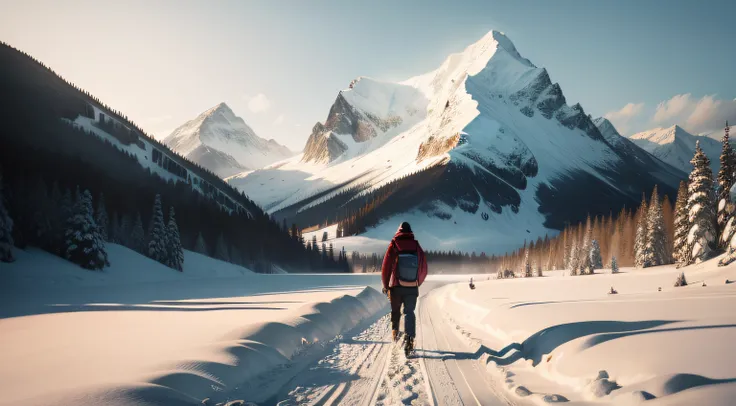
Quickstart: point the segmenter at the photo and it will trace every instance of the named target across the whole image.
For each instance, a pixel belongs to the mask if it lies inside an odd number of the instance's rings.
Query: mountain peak
[[[181,154],[206,167],[221,176],[228,176],[246,169],[257,169],[293,155],[291,151],[275,142],[260,138],[245,122],[242,118],[238,117],[226,103],[222,102],[205,111],[176,129],[164,140],[164,144]]]
[[[231,108],[224,102],[222,102],[200,114],[201,117],[209,117],[214,115],[218,113],[221,113],[226,115],[235,117],[235,115]]]

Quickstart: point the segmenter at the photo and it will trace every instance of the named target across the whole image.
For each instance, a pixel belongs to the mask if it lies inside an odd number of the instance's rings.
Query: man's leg
[[[401,315],[401,311],[402,297],[395,289],[391,289],[389,294],[390,298],[391,310],[391,320],[393,335],[394,340],[396,340],[398,335],[399,326]]]
[[[416,334],[416,324],[415,309],[418,295],[414,294],[409,295],[403,295],[403,311],[405,318],[404,322],[405,326],[405,334],[409,337],[414,338]]]

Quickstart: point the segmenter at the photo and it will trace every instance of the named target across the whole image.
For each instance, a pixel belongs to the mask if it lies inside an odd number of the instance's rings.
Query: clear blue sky
[[[212,106],[224,100],[263,137],[274,138],[294,149],[301,149],[315,121],[323,121],[338,91],[356,77],[364,75],[389,80],[401,80],[436,68],[449,53],[459,51],[494,28],[507,34],[523,56],[548,69],[553,81],[560,83],[569,103],[579,102],[594,116],[608,114],[624,133],[677,122],[694,131],[717,128],[736,106],[736,1],[405,1],[66,1],[0,0],[0,39],[37,57],[63,76],[96,95],[159,137]]]

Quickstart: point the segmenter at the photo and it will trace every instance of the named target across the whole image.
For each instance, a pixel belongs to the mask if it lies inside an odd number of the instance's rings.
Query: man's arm
[[[418,285],[421,286],[427,276],[428,272],[428,267],[425,254],[418,242],[417,247],[419,259],[418,280]]]
[[[391,241],[384,256],[382,267],[382,283],[384,289],[388,289],[392,270],[393,263],[395,262],[395,255],[393,247],[393,241]]]

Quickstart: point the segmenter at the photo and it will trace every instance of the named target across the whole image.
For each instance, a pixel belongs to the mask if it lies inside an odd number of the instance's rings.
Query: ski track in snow
[[[416,405],[506,405],[510,403],[491,379],[479,359],[469,348],[470,343],[457,335],[453,321],[445,315],[440,306],[426,293],[420,296],[417,312],[417,336],[414,354],[408,358],[404,355],[403,340],[393,344],[390,339],[390,315],[384,316],[351,338],[338,338],[329,354],[311,364],[282,387],[277,397],[264,404],[276,404],[280,406],[305,405],[359,405],[363,406]]]

